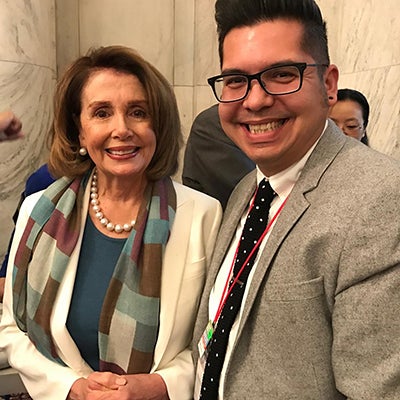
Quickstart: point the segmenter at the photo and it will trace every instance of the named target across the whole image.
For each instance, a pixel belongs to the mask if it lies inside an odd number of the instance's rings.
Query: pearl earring
[[[87,155],[87,149],[85,147],[81,147],[79,150],[79,152],[80,156],[81,156],[83,157]]]

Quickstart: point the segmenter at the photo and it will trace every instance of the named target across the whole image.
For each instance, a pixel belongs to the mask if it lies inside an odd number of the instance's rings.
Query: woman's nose
[[[113,135],[121,137],[131,136],[133,134],[128,123],[127,118],[125,115],[116,115],[114,120]]]

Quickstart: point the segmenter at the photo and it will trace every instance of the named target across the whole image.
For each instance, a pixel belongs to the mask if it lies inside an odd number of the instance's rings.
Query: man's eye
[[[281,69],[283,70],[278,70],[271,72],[269,78],[270,80],[283,81],[290,81],[294,79],[298,78],[298,73],[290,69],[284,70],[286,69]]]
[[[231,87],[235,87],[243,85],[247,83],[247,81],[245,77],[241,76],[228,76],[223,79],[224,85],[225,86]]]

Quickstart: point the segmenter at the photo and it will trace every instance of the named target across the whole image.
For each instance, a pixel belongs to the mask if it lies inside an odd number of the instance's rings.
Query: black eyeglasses
[[[250,90],[252,80],[256,79],[265,92],[271,95],[281,95],[290,94],[298,91],[302,88],[304,70],[308,67],[316,67],[320,66],[327,67],[329,66],[326,64],[291,63],[268,68],[258,73],[254,74],[234,73],[224,74],[212,77],[207,80],[212,89],[217,100],[222,103],[229,103],[243,100],[248,94]]]

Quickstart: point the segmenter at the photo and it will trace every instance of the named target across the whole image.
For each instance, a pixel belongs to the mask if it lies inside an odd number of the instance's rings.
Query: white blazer
[[[190,348],[194,324],[208,264],[212,253],[222,214],[221,207],[217,200],[174,182],[177,198],[176,214],[170,238],[166,247],[163,264],[160,309],[160,328],[155,350],[154,363],[151,372],[159,374],[165,381],[170,399],[191,399],[193,391],[194,369]],[[68,314],[74,283],[89,200],[89,184],[85,195],[80,237],[71,257],[54,305],[51,318],[51,330],[60,358],[66,363],[66,367],[49,360],[36,350],[25,333],[19,330],[15,323],[12,310],[12,274],[15,254],[29,215],[42,192],[35,193],[26,199],[21,208],[10,253],[5,290],[3,315],[0,327],[0,350],[6,351],[10,365],[18,371],[30,395],[36,400],[52,400],[65,399],[73,382],[79,378],[87,376],[93,371],[82,358],[65,325]]]

